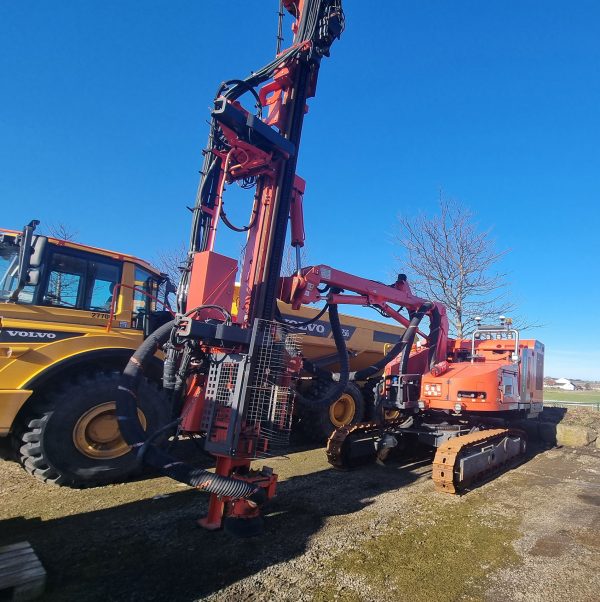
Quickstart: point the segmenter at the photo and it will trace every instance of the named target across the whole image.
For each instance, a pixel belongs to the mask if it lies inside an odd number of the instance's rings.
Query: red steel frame
[[[266,152],[241,139],[233,130],[221,124],[221,129],[229,147],[227,151],[211,150],[220,160],[221,167],[216,186],[217,193],[213,207],[201,209],[212,217],[207,247],[202,252],[213,253],[218,219],[222,215],[223,193],[227,184],[248,176],[258,177],[247,237],[245,253],[241,268],[238,312],[234,320],[242,327],[251,327],[253,319],[253,307],[267,278],[272,253],[275,217],[277,213],[286,162],[289,158],[283,154]],[[290,278],[282,278],[279,297],[297,309],[303,304],[313,303],[322,299],[317,286],[324,284],[347,293],[333,292],[326,297],[329,304],[373,305],[406,327],[410,321],[391,305],[415,311],[428,301],[413,295],[406,280],[399,279],[395,284],[389,286],[340,271],[324,265],[303,268],[300,273]],[[284,135],[288,134],[291,121],[290,107],[295,96],[304,93],[307,99],[314,96],[318,71],[317,62],[304,83],[305,89],[299,90],[296,70],[300,64],[294,59],[280,65],[272,79],[258,90],[258,97],[267,114],[262,121]],[[302,205],[305,181],[295,175],[290,199],[291,243],[296,248],[303,246],[305,238]],[[440,318],[440,327],[436,340],[436,358],[446,358],[448,322],[444,306],[434,303],[429,312],[438,311]],[[229,477],[238,469],[248,470],[250,462],[226,457],[217,457],[217,473]],[[213,495],[210,500],[209,515],[201,524],[213,528],[219,525],[224,506],[223,501]],[[297,18],[292,28],[296,32],[305,4],[304,0],[284,0],[284,6]],[[196,403],[202,401],[203,395],[192,382],[189,390],[194,392]],[[199,416],[199,412],[194,412],[187,425],[192,428]],[[200,281],[209,277],[192,271],[191,278]],[[238,110],[246,111],[237,101],[226,100]],[[194,295],[194,305],[209,301]],[[303,42],[306,50],[310,49],[310,42]],[[232,285],[235,273],[229,275]],[[426,339],[426,333],[418,331]],[[308,111],[306,105],[300,110]]]
[[[256,291],[266,280],[273,241],[273,225],[277,211],[285,164],[288,157],[266,152],[240,139],[234,131],[221,124],[221,129],[230,149],[226,152],[212,150],[221,160],[221,169],[218,177],[216,202],[213,207],[202,207],[202,211],[213,217],[206,247],[201,253],[213,253],[216,239],[217,224],[223,208],[223,193],[227,184],[248,176],[259,176],[251,214],[251,226],[248,230],[245,254],[241,268],[238,312],[234,320],[242,327],[252,326],[251,306],[256,300]],[[263,85],[258,92],[259,98],[267,113],[263,121],[285,135],[290,119],[290,104],[298,92],[296,78],[297,60],[293,59],[282,64],[275,73],[271,81]],[[290,201],[290,212],[292,220],[292,241],[295,246],[302,246],[304,242],[304,228],[302,214],[302,198],[306,183],[295,175]],[[227,501],[211,495],[207,517],[200,521],[203,526],[211,529],[218,528]],[[217,457],[216,473],[230,477],[236,470],[248,471],[250,461],[224,457]],[[285,7],[296,19],[291,29],[296,33],[305,4],[304,0],[284,0]],[[314,96],[318,67],[315,63],[304,91],[306,99]],[[235,501],[234,514],[243,515],[245,509],[248,515],[252,515],[253,509],[251,504],[245,500]],[[195,260],[190,279],[199,282],[209,276],[197,269]],[[260,486],[266,487],[268,497],[274,495],[276,474]],[[189,391],[196,395],[196,406],[202,403],[204,393],[196,391],[195,381],[190,384]],[[194,304],[200,305],[209,301],[194,294]],[[190,428],[200,415],[197,410],[187,423]],[[230,282],[221,282],[223,287],[233,283],[234,272],[227,275]],[[238,102],[226,100],[240,110],[245,110]],[[310,42],[304,42],[301,46],[307,51],[310,47]]]
[[[409,325],[409,320],[389,305],[393,304],[415,312],[426,300],[412,294],[409,284],[406,280],[400,279],[392,285],[386,285],[379,282],[360,277],[323,265],[304,268],[301,274],[281,279],[282,284],[281,288],[280,299],[291,304],[294,309],[298,309],[302,304],[313,303],[324,298],[318,289],[319,285],[325,284],[333,288],[351,292],[356,294],[330,293],[325,297],[328,303],[368,306],[376,306],[405,327]],[[448,320],[445,307],[439,303],[433,303],[432,312],[435,307],[440,315],[440,332],[437,340],[436,357],[440,359],[445,358],[448,344]],[[427,339],[430,337],[419,329],[418,334]]]

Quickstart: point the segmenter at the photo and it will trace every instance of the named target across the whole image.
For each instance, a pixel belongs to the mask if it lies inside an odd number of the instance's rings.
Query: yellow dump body
[[[343,333],[350,356],[350,369],[354,371],[368,367],[381,358],[390,345],[396,343],[402,334],[404,329],[398,326],[341,314],[340,319]],[[302,346],[304,355],[313,361],[319,362],[323,367],[336,370],[337,366],[337,354],[329,323],[325,315],[312,324],[298,327],[304,334]],[[280,302],[279,306],[283,319],[290,324],[297,324],[312,319],[318,314],[319,310],[308,307],[303,307],[297,312],[288,305]]]

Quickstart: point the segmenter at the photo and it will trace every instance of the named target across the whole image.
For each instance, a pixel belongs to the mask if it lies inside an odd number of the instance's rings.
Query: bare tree
[[[78,231],[73,229],[65,223],[61,222],[49,224],[48,229],[48,234],[53,237],[62,240],[68,241],[72,241],[79,235]]]
[[[67,274],[58,270],[54,270],[50,272],[46,294],[45,296],[54,304],[63,306],[74,307],[77,301],[77,294],[79,286],[79,276]],[[48,224],[48,232],[49,236],[66,241],[73,241],[78,236],[79,232],[63,222]]]
[[[177,286],[181,278],[182,272],[182,268],[186,265],[188,250],[186,245],[182,242],[176,246],[169,250],[158,252],[156,256],[156,263],[161,272],[167,274],[171,282],[176,286]]]
[[[287,246],[282,259],[281,272],[282,276],[293,276],[297,270],[297,258],[296,249],[291,246]],[[300,262],[302,267],[306,266],[308,261],[308,254],[305,247],[300,247]]]
[[[496,250],[490,230],[480,230],[471,211],[457,202],[440,197],[438,214],[431,217],[421,214],[415,217],[399,216],[401,230],[396,236],[396,241],[404,252],[399,262],[408,273],[411,286],[416,294],[444,304],[447,310],[452,334],[459,338],[465,336],[473,329],[475,316],[494,319],[502,314],[513,314],[514,306],[508,299],[507,274],[499,270],[499,262],[508,250]]]

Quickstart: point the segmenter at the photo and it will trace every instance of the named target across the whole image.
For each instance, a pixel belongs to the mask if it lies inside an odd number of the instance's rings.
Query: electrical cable
[[[242,233],[247,231],[251,229],[254,225],[256,221],[257,215],[256,209],[253,210],[250,221],[247,225],[242,227],[238,227],[232,224],[227,217],[223,207],[221,207],[220,212],[220,217],[224,224],[230,229],[236,232]]]
[[[306,321],[301,322],[297,322],[291,323],[284,320],[278,306],[276,306],[275,313],[275,319],[279,322],[285,324],[294,328],[302,328],[310,325],[314,323],[320,319],[324,315],[330,305],[327,302],[324,307],[312,318]]]
[[[218,305],[210,304],[204,304],[187,311],[184,315],[187,317],[204,309],[213,309],[217,310],[221,312],[225,318],[227,324],[231,324],[232,318],[231,313],[223,307]]]

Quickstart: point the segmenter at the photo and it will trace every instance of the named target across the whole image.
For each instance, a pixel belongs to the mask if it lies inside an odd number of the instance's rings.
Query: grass
[[[584,403],[600,403],[600,391],[566,391],[558,389],[544,389],[544,399],[548,400],[563,401],[570,401]]]
[[[417,518],[412,511],[388,524],[383,533],[332,559],[330,570],[338,576],[327,587],[319,589],[314,596],[314,601],[323,602],[336,599],[351,602],[361,599],[361,588],[366,588],[380,600],[406,600],[421,602],[482,599],[487,575],[501,568],[520,561],[511,543],[519,537],[518,520],[485,507],[479,498],[464,498],[454,504],[434,503],[429,497],[421,507],[424,513]],[[351,585],[340,588],[340,583]]]

